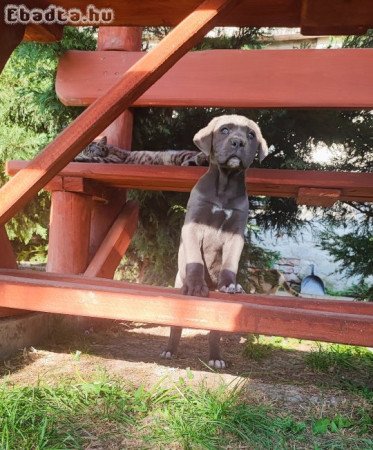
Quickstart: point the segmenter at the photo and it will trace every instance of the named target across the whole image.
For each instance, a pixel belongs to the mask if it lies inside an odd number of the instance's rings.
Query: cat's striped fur
[[[151,165],[168,165],[191,166],[208,166],[208,157],[203,153],[198,151],[180,150],[150,151],[128,151],[114,146],[107,143],[106,136],[98,141],[94,141],[87,146],[82,152],[78,154],[74,161],[79,162],[112,163]]]
[[[248,268],[248,272],[247,283],[245,287],[248,293],[269,294],[276,294],[280,287],[284,288],[288,293],[295,296],[299,296],[299,293],[292,288],[285,279],[284,275],[279,271],[275,269],[264,269]]]

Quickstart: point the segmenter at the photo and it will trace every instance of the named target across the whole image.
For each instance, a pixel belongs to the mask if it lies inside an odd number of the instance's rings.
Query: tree
[[[10,159],[31,159],[42,149],[81,112],[82,108],[65,107],[58,99],[55,92],[55,78],[58,56],[64,51],[70,48],[81,49],[94,49],[96,44],[93,28],[78,29],[66,27],[64,33],[64,39],[60,42],[51,44],[23,43],[15,51],[0,76],[0,168]],[[23,211],[7,224],[7,230],[19,259],[32,260],[41,260],[45,259],[47,247],[50,194],[42,191],[33,202],[29,203]],[[3,170],[0,170],[0,186],[7,180]]]

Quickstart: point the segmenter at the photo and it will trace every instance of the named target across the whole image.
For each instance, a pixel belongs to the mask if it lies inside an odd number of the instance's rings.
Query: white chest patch
[[[227,209],[221,208],[215,205],[213,205],[212,207],[212,211],[213,215],[214,213],[223,211],[225,215],[225,220],[229,220],[231,217],[233,213],[233,210],[231,209]]]

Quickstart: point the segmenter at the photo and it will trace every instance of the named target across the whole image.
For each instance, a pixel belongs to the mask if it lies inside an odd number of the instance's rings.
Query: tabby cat
[[[266,294],[273,294],[277,293],[278,289],[282,287],[289,293],[295,296],[299,296],[299,293],[292,288],[287,282],[283,274],[279,271],[275,269],[262,269],[248,268],[248,275],[246,288],[247,292],[251,293]]]
[[[98,141],[94,141],[87,146],[82,152],[78,154],[74,160],[76,162],[114,163],[150,165],[168,165],[191,166],[207,166],[209,162],[207,156],[203,153],[198,151],[180,150],[150,151],[129,151],[114,146],[107,143],[106,135]]]

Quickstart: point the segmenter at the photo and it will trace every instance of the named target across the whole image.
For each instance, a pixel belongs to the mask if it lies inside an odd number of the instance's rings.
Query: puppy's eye
[[[255,133],[252,131],[251,130],[248,134],[249,139],[254,139],[255,137]]]
[[[220,129],[221,133],[226,135],[229,134],[229,129],[226,127],[224,127]]]

